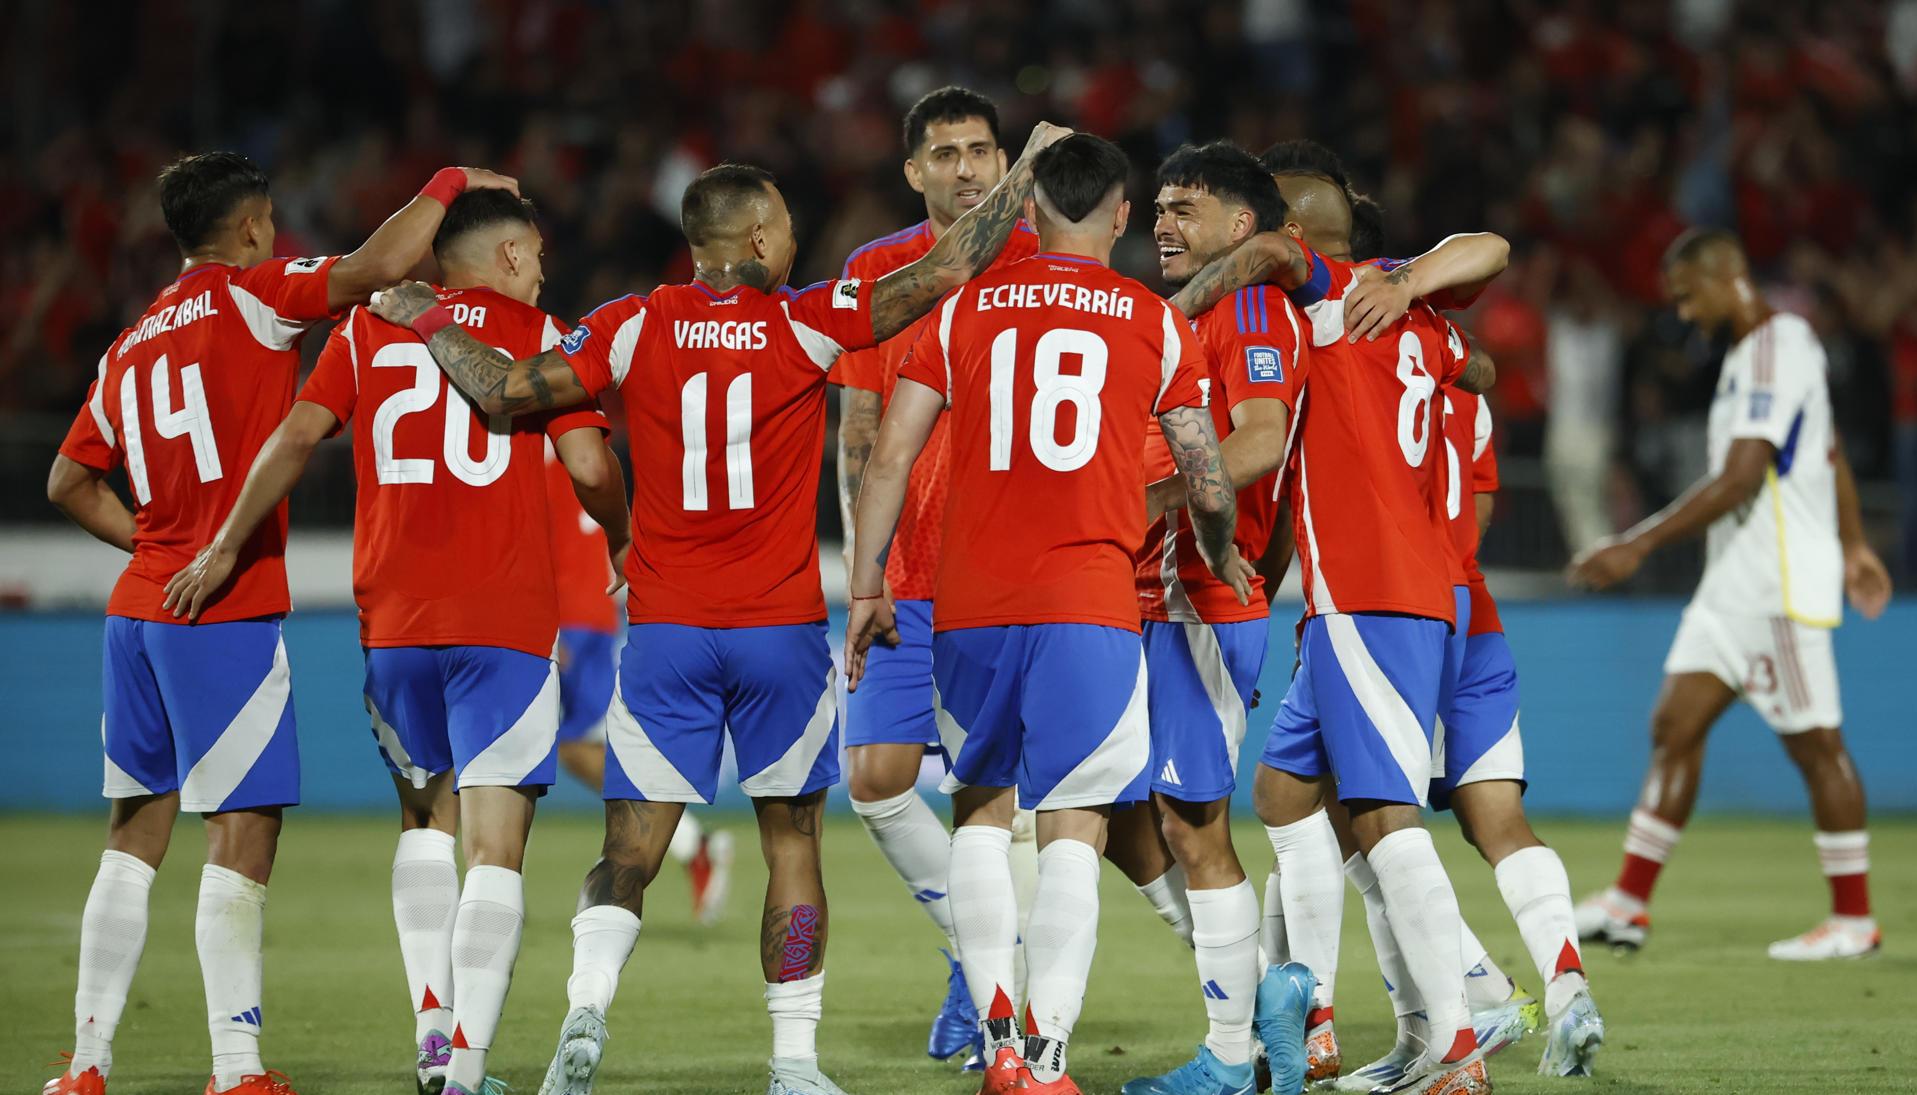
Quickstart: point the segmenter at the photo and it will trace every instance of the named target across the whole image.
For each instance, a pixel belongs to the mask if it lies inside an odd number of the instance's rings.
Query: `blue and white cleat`
[[[777,1058],[773,1058],[768,1062],[771,1074],[767,1095],[845,1095],[847,1094],[820,1071],[815,1060],[802,1062]]]
[[[1383,1057],[1331,1081],[1331,1088],[1340,1091],[1369,1092],[1380,1087],[1388,1087],[1401,1081],[1407,1072],[1419,1059],[1422,1053],[1422,1046],[1415,1041],[1401,1040]]]
[[[985,1058],[985,1043],[982,1029],[975,1032],[970,1052],[961,1067],[961,1072],[982,1072],[986,1069]]]
[[[1161,1076],[1136,1078],[1123,1085],[1120,1095],[1256,1095],[1252,1064],[1230,1066],[1218,1061],[1208,1048],[1201,1045],[1192,1061]]]
[[[1472,1012],[1470,1016],[1474,1034],[1483,1056],[1488,1057],[1521,1040],[1532,1028],[1527,1019],[1526,1008],[1529,998],[1519,998],[1515,996],[1500,1005]]]
[[[978,1050],[980,1038],[978,1016],[961,967],[950,952],[940,949],[949,965],[947,994],[930,1028],[927,1045],[928,1056],[940,1060],[946,1060],[968,1050]]]
[[[589,1006],[572,1009],[563,1022],[557,1049],[539,1089],[539,1095],[590,1095],[595,1075],[602,1060],[607,1031],[603,1015],[598,1008]]]
[[[1273,1095],[1297,1095],[1303,1089],[1307,1072],[1306,1022],[1317,982],[1314,974],[1300,963],[1288,962],[1269,967],[1258,986],[1254,1015],[1254,1034],[1264,1049]]]
[[[478,1091],[472,1091],[455,1082],[447,1081],[443,1088],[445,1095],[508,1095],[510,1088],[506,1082],[496,1077],[488,1075],[483,1080]]]
[[[1604,1036],[1604,1023],[1589,992],[1586,988],[1578,990],[1564,1010],[1549,1021],[1546,1046],[1539,1067],[1540,1075],[1563,1076],[1592,1076],[1593,1059],[1601,1047]]]

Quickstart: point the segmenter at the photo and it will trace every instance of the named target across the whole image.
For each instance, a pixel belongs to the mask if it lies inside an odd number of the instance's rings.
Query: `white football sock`
[[[1501,893],[1516,922],[1523,941],[1545,985],[1546,1013],[1555,1017],[1585,983],[1568,877],[1559,855],[1547,846],[1536,846],[1510,854],[1493,870]]]
[[[1013,887],[1018,910],[1016,943],[1014,949],[1013,983],[1016,991],[1011,998],[1021,1008],[1028,997],[1028,975],[1024,939],[1030,923],[1032,904],[1037,888],[1037,854],[1036,815],[1033,811],[1022,809],[1015,811],[1010,852]]]
[[[1289,945],[1285,928],[1281,883],[1278,872],[1274,869],[1268,876],[1265,886],[1260,940],[1261,966],[1282,964],[1290,960]]]
[[[455,991],[455,1028],[447,1080],[477,1093],[484,1079],[486,1056],[497,1029],[520,943],[524,918],[523,880],[520,873],[500,866],[480,865],[467,870],[453,933],[452,960]]]
[[[697,855],[703,845],[704,829],[689,808],[682,812],[679,822],[668,845],[668,855],[676,862],[682,865],[689,864]]]
[[[1030,999],[1027,1010],[1027,1062],[1041,1082],[1052,1082],[1065,1071],[1065,1048],[1080,1013],[1096,945],[1099,904],[1099,854],[1092,845],[1077,840],[1055,839],[1040,850],[1038,887],[1027,944],[1030,975]]]
[[[1333,1007],[1343,914],[1344,888],[1340,848],[1328,815],[1322,809],[1295,823],[1266,829],[1276,857],[1289,958],[1308,967],[1318,979],[1313,995],[1313,1011]]]
[[[1224,1065],[1240,1065],[1250,1062],[1252,1020],[1258,983],[1263,971],[1258,963],[1260,919],[1257,898],[1248,879],[1228,889],[1189,891],[1195,956],[1209,1023],[1205,1044]]]
[[[853,799],[851,805],[883,855],[917,901],[952,946],[956,946],[948,893],[951,844],[947,828],[915,789],[872,803]]]
[[[423,1040],[430,1030],[450,1036],[453,993],[451,954],[453,924],[460,897],[454,836],[434,829],[421,828],[401,832],[398,841],[391,876],[393,910],[412,1007],[416,1014],[415,1041]]]
[[[765,984],[765,998],[772,1025],[772,1057],[781,1061],[804,1063],[817,1063],[816,1033],[822,1010],[822,998],[825,975],[821,970],[811,976],[795,981]]]
[[[1016,907],[1010,859],[1011,832],[988,825],[967,825],[957,828],[952,836],[948,889],[960,962],[985,1035],[987,1064],[998,1047],[1017,1044],[1013,953],[1017,945]]]
[[[1193,925],[1185,870],[1175,863],[1159,878],[1136,888],[1152,907],[1154,911],[1186,946],[1193,946]]]
[[[1460,955],[1466,993],[1467,1006],[1474,1012],[1503,1006],[1511,996],[1516,984],[1501,968],[1467,923],[1460,917]]]
[[[1450,1058],[1463,1041],[1474,1041],[1465,995],[1459,950],[1460,918],[1454,892],[1428,832],[1421,827],[1393,831],[1378,841],[1365,857],[1377,877],[1389,920],[1411,978],[1424,1002],[1430,1034],[1427,1057],[1440,1061]]]
[[[582,910],[572,919],[573,941],[573,969],[566,985],[569,1009],[593,1006],[603,1013],[608,1010],[616,990],[621,972],[633,950],[641,930],[641,920],[623,906],[599,905]]]
[[[1409,1017],[1423,1010],[1423,1001],[1405,965],[1403,956],[1386,911],[1384,900],[1376,875],[1362,854],[1354,853],[1344,864],[1344,872],[1359,893],[1364,905],[1367,923],[1381,973],[1402,1038],[1409,1025]]]
[[[263,1074],[258,1042],[262,1023],[261,995],[262,971],[261,945],[266,887],[230,869],[209,864],[203,867],[196,919],[196,942],[203,976],[213,1057],[214,1090],[223,1091],[238,1084],[245,1076]]]
[[[106,1078],[112,1066],[111,1042],[125,1007],[131,983],[141,957],[147,932],[149,895],[156,870],[131,854],[108,849],[101,854],[100,866],[83,910],[77,989],[75,996],[75,1049],[69,1071],[76,1075],[94,1067]]]

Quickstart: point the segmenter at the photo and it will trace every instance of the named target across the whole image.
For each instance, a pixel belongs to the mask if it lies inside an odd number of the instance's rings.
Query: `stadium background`
[[[1255,150],[1294,135],[1326,140],[1387,209],[1391,252],[1415,254],[1453,230],[1492,228],[1514,241],[1512,267],[1465,320],[1501,362],[1496,407],[1504,486],[1484,551],[1523,672],[1534,809],[1617,815],[1632,801],[1661,655],[1699,560],[1695,548],[1661,555],[1623,598],[1573,600],[1557,575],[1570,550],[1659,506],[1702,470],[1704,414],[1722,349],[1684,329],[1659,302],[1658,256],[1684,224],[1729,224],[1743,233],[1775,302],[1811,316],[1831,355],[1833,398],[1878,546],[1905,585],[1917,579],[1917,165],[1917,2],[1734,3],[1730,0],[1598,4],[1097,0],[624,4],[572,0],[12,5],[4,50],[10,108],[0,185],[0,549],[0,664],[10,707],[0,743],[44,777],[0,789],[0,809],[97,811],[98,610],[119,563],[44,503],[44,473],[104,346],[178,266],[152,191],[154,172],[181,149],[245,150],[271,172],[283,253],[348,250],[443,162],[482,164],[514,174],[542,209],[548,242],[547,309],[568,318],[611,296],[690,276],[675,210],[685,182],[718,159],[747,159],[777,171],[800,225],[800,283],[833,274],[853,247],[924,215],[899,175],[898,116],[925,89],[960,81],[996,97],[1011,152],[1040,116],[1114,137],[1134,158],[1134,225],[1115,262],[1155,285],[1148,221],[1152,166],[1180,141],[1226,135]],[[293,501],[297,613],[289,626],[310,804],[326,809],[385,807],[358,700],[359,666],[346,582],[352,490],[348,442],[326,445]],[[1894,658],[1917,647],[1917,605],[1902,600],[1884,620],[1839,632],[1849,733],[1877,808],[1917,810],[1917,762]],[[1801,812],[1802,789],[1758,721],[1740,710],[1716,737],[1705,808]],[[1262,692],[1275,698],[1291,663],[1278,627]],[[838,537],[828,445],[820,509],[821,535]]]

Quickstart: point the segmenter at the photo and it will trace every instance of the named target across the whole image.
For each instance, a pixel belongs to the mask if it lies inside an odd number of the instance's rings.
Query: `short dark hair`
[[[1722,244],[1740,252],[1742,248],[1741,242],[1735,233],[1725,229],[1713,227],[1694,227],[1680,234],[1669,246],[1664,255],[1662,265],[1667,270],[1678,263],[1697,260],[1710,246]]]
[[[1088,133],[1075,133],[1039,151],[1033,162],[1034,180],[1054,210],[1073,224],[1082,221],[1116,188],[1122,188],[1130,173],[1130,163],[1123,151],[1110,141]]]
[[[1275,175],[1315,175],[1328,180],[1349,193],[1351,189],[1346,170],[1338,154],[1323,144],[1309,139],[1297,139],[1274,144],[1259,158],[1267,171]]]
[[[1283,226],[1286,214],[1285,202],[1271,174],[1258,159],[1229,141],[1216,140],[1200,146],[1183,145],[1172,153],[1158,168],[1158,185],[1200,189],[1220,199],[1241,205],[1253,212],[1257,231],[1277,230]]]
[[[926,139],[930,125],[979,118],[986,122],[995,144],[999,141],[999,119],[996,106],[990,98],[966,88],[949,85],[930,92],[920,98],[906,113],[902,129],[904,149],[908,157],[916,154]]]
[[[1368,194],[1354,194],[1348,192],[1351,220],[1349,244],[1353,260],[1361,262],[1381,256],[1384,250],[1384,211],[1381,205]]]
[[[244,199],[268,194],[268,179],[264,172],[248,158],[236,152],[218,151],[185,156],[166,165],[157,177],[164,221],[180,248],[186,252],[193,252],[208,243],[218,226]]]
[[[684,192],[681,204],[681,227],[689,243],[695,246],[706,244],[721,221],[734,212],[742,202],[758,196],[777,185],[775,176],[765,169],[749,164],[726,162],[711,168],[700,174]]]
[[[515,196],[509,191],[497,188],[464,190],[448,205],[442,222],[432,242],[432,249],[436,257],[440,257],[466,234],[481,229],[508,222],[537,227],[536,209],[530,200]]]

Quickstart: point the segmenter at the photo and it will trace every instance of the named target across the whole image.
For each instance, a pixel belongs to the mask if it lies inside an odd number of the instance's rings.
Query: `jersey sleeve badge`
[[[843,279],[837,282],[832,297],[832,306],[836,309],[857,310],[859,306],[860,279]]]
[[[1249,383],[1282,383],[1284,379],[1282,357],[1274,347],[1264,346],[1247,346],[1245,350]]]
[[[582,323],[562,337],[559,341],[559,346],[566,355],[571,356],[576,354],[586,341],[591,333],[589,327]]]

